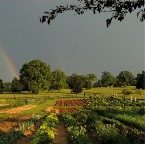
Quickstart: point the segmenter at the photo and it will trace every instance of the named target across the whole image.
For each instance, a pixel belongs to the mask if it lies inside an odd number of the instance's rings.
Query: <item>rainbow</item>
[[[9,69],[13,76],[14,77],[19,78],[18,72],[17,71],[10,57],[6,52],[7,51],[3,51],[5,50],[0,47],[0,54],[1,54]]]

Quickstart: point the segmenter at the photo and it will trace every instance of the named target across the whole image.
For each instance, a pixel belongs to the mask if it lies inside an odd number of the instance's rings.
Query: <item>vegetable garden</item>
[[[27,103],[23,102],[19,102],[19,106],[13,105],[13,107],[10,103],[6,104],[1,104],[0,112],[4,111],[8,113],[1,113],[0,126],[0,144],[7,144],[5,143],[14,144],[75,144],[117,144],[144,144],[145,140],[145,102],[134,99],[129,98],[124,100],[125,98],[113,95],[105,96],[97,95],[92,95],[89,97],[82,98],[46,99],[42,99],[39,101],[33,101],[32,98]],[[13,109],[15,112],[11,113]],[[15,110],[18,109],[18,111]]]

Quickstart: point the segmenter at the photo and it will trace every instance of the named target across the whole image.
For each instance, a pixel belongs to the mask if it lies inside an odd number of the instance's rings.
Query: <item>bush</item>
[[[33,94],[38,94],[39,92],[39,90],[37,89],[35,89],[33,90],[32,91]]]

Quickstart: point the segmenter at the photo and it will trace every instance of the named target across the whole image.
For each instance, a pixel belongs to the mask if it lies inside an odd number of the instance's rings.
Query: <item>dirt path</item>
[[[64,126],[64,124],[60,119],[60,122],[56,128],[55,131],[55,138],[53,142],[53,144],[68,144],[69,143],[67,137],[66,130]]]
[[[22,106],[18,107],[5,110],[1,110],[0,113],[4,113],[15,114],[20,113],[22,111],[30,109],[36,107],[38,105],[24,105],[26,106]]]

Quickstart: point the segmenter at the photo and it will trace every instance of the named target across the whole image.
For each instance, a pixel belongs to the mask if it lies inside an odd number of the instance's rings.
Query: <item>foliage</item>
[[[0,78],[0,94],[4,93],[3,92],[3,82]]]
[[[86,80],[85,85],[86,90],[87,89],[91,89],[93,86],[92,81],[90,80]]]
[[[43,62],[39,60],[36,59],[29,62],[30,63],[25,63],[22,67],[20,71],[20,82],[23,84],[24,88],[22,89],[26,90],[34,92],[32,93],[37,93],[41,90],[48,90],[48,89],[50,85],[51,74],[50,70],[50,66]]]
[[[32,117],[25,121],[21,123],[19,123],[18,127],[15,128],[15,131],[19,131],[23,132],[27,131],[32,128],[37,121],[45,117],[45,115],[36,115]]]
[[[54,114],[50,114],[50,115],[46,117],[45,121],[43,121],[43,123],[35,134],[34,137],[34,138],[31,142],[31,144],[41,144],[52,143],[52,142],[54,139],[54,129],[59,122],[57,116]]]
[[[52,72],[52,76],[51,81],[50,89],[59,90],[63,88],[66,88],[67,86],[67,77],[64,72],[63,72],[59,70],[56,70]]]
[[[102,86],[106,87],[111,86],[113,86],[115,81],[115,79],[113,75],[109,72],[105,71],[106,72],[102,72],[101,81]]]
[[[121,143],[132,144],[143,144],[144,142],[144,127],[145,123],[144,121],[145,117],[144,114],[140,115],[140,109],[142,112],[142,105],[141,107],[133,104],[131,104],[136,102],[130,102],[131,106],[128,107],[124,110],[121,105],[123,101],[121,98],[109,97],[104,98],[102,97],[91,97],[90,102],[84,107],[83,111],[79,112],[75,117],[79,124],[81,124],[87,128],[88,132],[92,133],[91,134],[92,139],[101,143],[108,144],[106,143],[111,143],[113,144],[118,143],[123,144]],[[137,110],[133,110],[136,109],[137,107]]]
[[[141,71],[143,72],[140,74],[141,73],[137,74],[136,81],[137,79],[136,88],[139,89],[145,89],[145,71]]]
[[[135,78],[133,74],[131,72],[127,71],[121,71],[117,77],[119,84],[117,85],[122,86],[128,86],[126,85],[130,86],[128,85],[133,85],[133,83]]]
[[[82,82],[80,77],[76,74],[72,74],[72,76],[68,77],[68,82],[69,88],[73,90],[73,92],[77,94],[77,93],[81,93],[82,91]]]
[[[100,140],[102,144],[109,144],[107,143],[111,144],[115,144],[117,143],[119,144],[123,144],[123,143],[127,144],[129,143],[126,137],[120,134],[118,129],[117,129],[115,125],[107,124],[105,124],[101,122],[100,121],[97,125],[96,123],[96,134],[97,134],[99,138],[99,142]]]
[[[92,81],[92,83],[96,82],[97,78],[98,77],[94,74],[87,74],[86,76],[88,80]]]
[[[14,78],[11,83],[11,91],[14,92],[21,92],[22,90],[22,85],[19,80],[15,77]]]
[[[124,95],[129,95],[133,92],[131,90],[127,89],[123,89],[122,92]]]
[[[56,7],[56,8],[49,11],[44,11],[45,15],[44,15],[40,18],[40,22],[42,23],[47,22],[49,25],[51,21],[55,19],[57,15],[67,11],[75,11],[78,15],[82,15],[86,12],[88,11],[92,11],[95,15],[97,13],[108,12],[112,13],[112,16],[106,20],[106,24],[108,28],[114,18],[114,20],[116,20],[120,21],[124,20],[125,16],[129,13],[131,13],[137,9],[139,9],[139,11],[137,13],[137,17],[141,16],[140,17],[140,21],[143,22],[145,18],[144,0],[128,1],[130,0],[125,1],[119,0],[105,0],[107,1],[101,0],[77,0],[81,3],[74,5],[69,5],[61,6],[63,5],[57,6]]]
[[[2,90],[5,92],[10,92],[11,90],[11,82],[4,82],[3,85],[4,89]]]
[[[18,130],[19,131],[16,130],[11,131],[10,133],[2,135],[0,138],[0,144],[8,144],[6,143],[11,144],[12,144],[24,134],[22,132]]]
[[[65,114],[67,115],[63,115],[63,119],[66,125],[68,134],[68,137],[71,144],[76,144],[80,143],[85,144],[91,144],[91,142],[87,136],[86,133],[86,128],[82,126],[77,124],[77,122],[73,116],[69,114]]]

